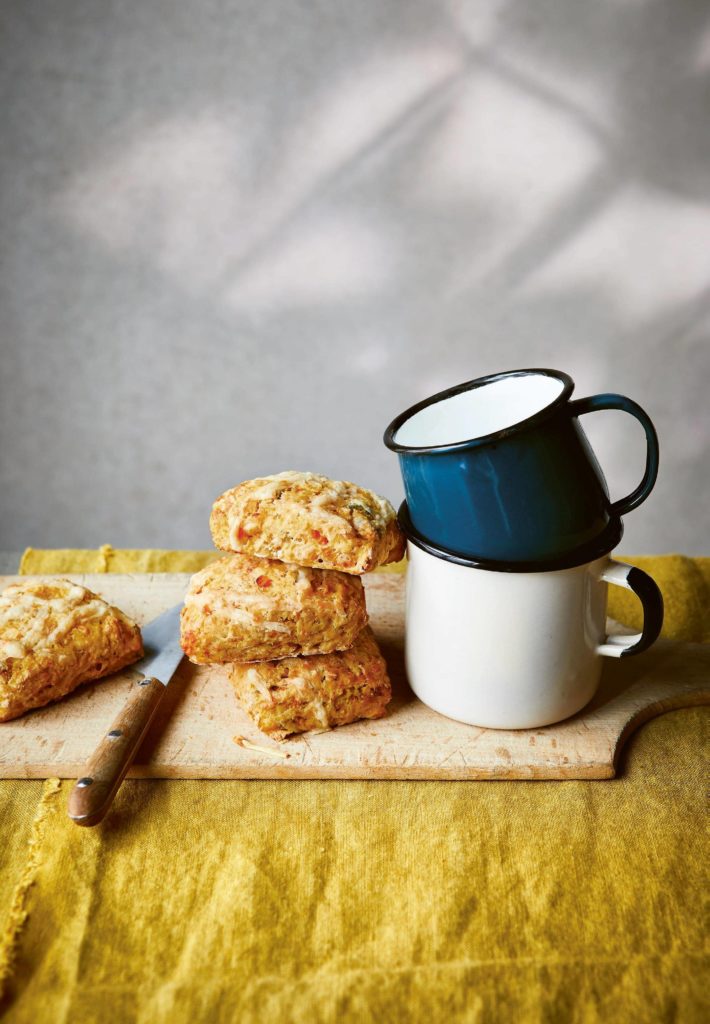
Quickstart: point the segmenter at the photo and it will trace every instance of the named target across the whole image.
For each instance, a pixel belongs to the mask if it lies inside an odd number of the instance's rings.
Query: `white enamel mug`
[[[560,566],[542,571],[512,571],[471,562],[433,547],[413,530],[405,512],[399,515],[408,537],[405,656],[409,684],[420,700],[439,713],[476,726],[503,729],[535,728],[558,722],[578,712],[592,699],[598,687],[603,657],[627,657],[647,649],[659,635],[663,619],[663,601],[656,583],[639,569],[617,561],[604,552],[579,564]],[[606,635],[607,590],[610,583],[635,591],[644,606],[643,632],[635,635]],[[616,523],[616,540],[611,540],[609,550],[619,541],[621,525]]]

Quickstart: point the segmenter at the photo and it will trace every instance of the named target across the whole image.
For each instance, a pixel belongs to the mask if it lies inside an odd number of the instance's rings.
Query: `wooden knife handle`
[[[83,776],[76,783],[69,797],[68,808],[69,817],[78,825],[91,826],[98,824],[104,817],[132,761],[167,688],[156,678],[140,678],[134,685],[129,699],[87,763]]]

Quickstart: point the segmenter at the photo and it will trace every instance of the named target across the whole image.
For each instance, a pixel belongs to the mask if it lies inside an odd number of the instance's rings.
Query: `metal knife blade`
[[[179,621],[182,604],[178,604],[162,613],[141,629],[144,648],[144,658],[130,667],[146,676],[155,678],[167,686],[181,661],[184,655],[180,645]]]

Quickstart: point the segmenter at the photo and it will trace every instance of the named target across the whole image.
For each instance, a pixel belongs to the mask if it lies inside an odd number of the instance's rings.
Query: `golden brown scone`
[[[231,665],[230,680],[239,703],[263,732],[278,740],[294,733],[343,725],[361,718],[381,718],[391,697],[391,688],[386,665],[369,626],[361,632],[353,646],[346,651],[309,657],[296,657],[275,661],[266,661],[253,665]]]
[[[406,543],[397,521],[395,510],[387,500],[350,482],[336,481],[316,474],[290,471],[271,476],[247,481],[227,491],[214,504],[209,522],[214,543],[219,549],[237,551],[311,567],[333,569],[358,575],[403,558]]]
[[[0,722],[12,719],[29,710],[60,699],[84,682],[101,678],[117,671],[142,657],[143,649],[139,627],[120,611],[84,587],[62,579],[41,580],[30,579],[8,585],[0,596]]]
[[[181,616],[181,644],[189,659],[197,664],[245,662],[331,652],[349,647],[367,623],[364,589],[360,579],[333,571],[312,569],[247,555],[233,554],[219,559],[192,577]]]

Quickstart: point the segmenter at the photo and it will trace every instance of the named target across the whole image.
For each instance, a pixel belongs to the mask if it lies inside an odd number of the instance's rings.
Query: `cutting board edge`
[[[612,752],[614,775],[618,773],[619,765],[628,741],[642,726],[654,719],[672,711],[701,706],[710,706],[710,688],[704,689],[695,689],[688,687],[681,692],[665,697],[661,697],[646,705],[638,708],[634,714],[627,720],[616,739]]]
[[[435,767],[424,766],[418,769],[381,766],[377,769],[345,766],[316,766],[297,768],[274,765],[221,766],[217,775],[215,769],[201,766],[176,766],[157,763],[151,766],[133,766],[126,778],[137,779],[199,781],[270,780],[293,781],[343,780],[364,781],[502,781],[604,780],[614,777],[615,771],[612,764],[595,762],[581,765],[521,766],[510,765],[504,769],[473,766],[466,768],[440,770]],[[66,763],[48,767],[33,765],[22,774],[16,769],[7,772],[0,768],[0,780],[41,780],[52,778],[75,780],[84,766]]]

